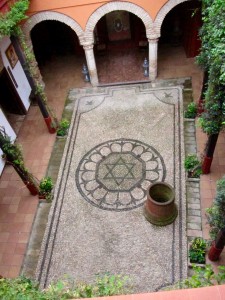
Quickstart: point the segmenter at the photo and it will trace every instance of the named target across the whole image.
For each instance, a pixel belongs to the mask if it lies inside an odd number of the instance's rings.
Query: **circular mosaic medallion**
[[[92,149],[81,159],[76,172],[76,181],[77,187],[83,198],[93,205],[106,210],[124,211],[133,209],[143,205],[146,198],[146,190],[151,183],[158,181],[164,181],[166,174],[166,168],[162,157],[154,148],[149,145],[136,140],[128,139],[117,139],[108,141],[96,146]]]

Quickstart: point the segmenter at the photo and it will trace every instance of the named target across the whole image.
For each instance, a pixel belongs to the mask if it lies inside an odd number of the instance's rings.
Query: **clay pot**
[[[147,200],[144,206],[144,215],[147,220],[154,225],[163,226],[170,224],[176,219],[178,213],[177,208],[175,202],[175,195],[174,190],[169,184],[162,182],[158,182],[151,184],[147,191]]]
[[[208,257],[210,261],[215,261],[219,260],[220,255],[223,250],[223,248],[221,249],[217,248],[215,242],[214,240],[210,248],[208,253]]]

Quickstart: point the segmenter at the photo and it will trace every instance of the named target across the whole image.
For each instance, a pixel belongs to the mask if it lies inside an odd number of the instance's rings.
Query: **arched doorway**
[[[198,35],[199,30],[201,26],[201,3],[193,0],[194,1],[187,1],[177,5],[172,10],[168,12],[163,21],[161,28],[161,35],[159,41],[158,66],[158,73],[159,77],[171,77],[169,74],[171,67],[171,62],[176,65],[177,69],[173,73],[173,77],[177,77],[182,76],[182,72],[180,72],[179,68],[184,67],[188,62],[191,57],[193,61],[194,58],[199,52],[201,44]],[[167,64],[168,70],[164,68]]]
[[[94,29],[94,34],[95,42],[94,49],[99,82],[100,84],[107,83],[136,81],[149,80],[143,74],[143,69],[142,65],[145,57],[148,57],[148,43],[145,26],[141,19],[132,13],[124,10],[120,10],[118,11],[113,11],[105,15],[99,20]]]
[[[57,20],[43,20],[35,25],[30,31],[30,35],[34,53],[46,88],[45,89],[49,102],[54,109],[57,116],[60,117],[62,112],[63,106],[56,105],[60,102],[64,103],[69,89],[77,87],[81,87],[84,85],[84,81],[82,71],[82,67],[86,60],[83,48],[80,44],[77,34],[69,25]],[[54,94],[51,88],[54,84]]]
[[[51,20],[47,20],[41,22],[34,26],[34,27],[31,31],[31,38],[35,55],[39,66],[44,65],[48,61],[57,57],[63,57],[69,55],[84,56],[84,52],[82,46],[80,46],[78,38],[75,32],[67,25],[58,21]]]

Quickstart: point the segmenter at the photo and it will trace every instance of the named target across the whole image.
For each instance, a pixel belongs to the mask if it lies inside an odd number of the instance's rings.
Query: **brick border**
[[[189,0],[169,0],[160,10],[157,15],[155,19],[153,24],[154,28],[154,31],[158,38],[159,37],[161,36],[161,27],[165,17],[167,14],[169,12],[176,6],[186,1],[191,1]]]
[[[145,25],[147,38],[151,38],[154,34],[153,20],[152,19],[146,11],[141,7],[135,4],[128,2],[116,1],[114,1],[103,5],[94,11],[90,17],[89,18],[86,25],[85,36],[86,42],[92,43],[94,42],[93,33],[95,27],[98,21],[105,15],[113,11],[120,11],[122,10],[127,11],[134,14],[142,20],[144,24]]]
[[[34,26],[43,21],[50,20],[60,21],[61,22],[69,26],[77,35],[81,43],[84,39],[84,33],[81,27],[75,20],[64,14],[52,11],[46,11],[44,12],[40,12],[31,16],[25,23],[23,26],[23,30],[28,39],[29,37],[30,39],[30,33]]]

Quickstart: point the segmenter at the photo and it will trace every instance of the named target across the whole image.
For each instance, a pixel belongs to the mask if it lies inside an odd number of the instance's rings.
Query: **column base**
[[[52,126],[54,125],[52,125],[53,123],[51,117],[50,116],[46,118],[44,118],[44,119],[49,131],[49,133],[51,133],[52,134],[56,132],[56,128]]]
[[[33,183],[28,181],[24,181],[24,183],[30,192],[30,194],[34,196],[37,195],[38,195],[39,191],[38,187],[33,184]]]
[[[204,104],[204,100],[203,99],[199,99],[198,104],[197,110],[197,114],[200,115],[204,112],[204,106],[203,108]]]
[[[210,172],[211,165],[212,163],[213,157],[209,157],[205,156],[202,164],[202,173],[205,174],[209,174]]]
[[[213,261],[217,261],[218,260],[223,249],[219,249],[215,247],[215,242],[214,240],[213,244],[212,244],[210,249],[208,255],[209,260]]]

